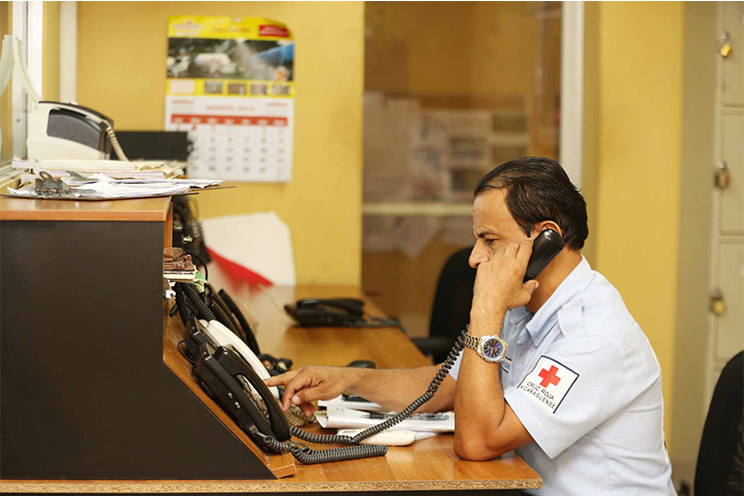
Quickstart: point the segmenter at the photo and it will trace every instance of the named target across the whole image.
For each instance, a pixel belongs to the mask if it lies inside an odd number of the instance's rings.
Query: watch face
[[[502,341],[494,337],[493,337],[486,340],[483,344],[482,350],[485,358],[490,361],[497,361],[502,359],[505,351]]]

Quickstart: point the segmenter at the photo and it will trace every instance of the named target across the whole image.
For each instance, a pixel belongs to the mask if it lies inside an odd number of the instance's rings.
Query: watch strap
[[[463,336],[464,340],[464,345],[472,349],[478,353],[479,349],[480,340],[474,336],[470,335],[469,333],[465,333]]]

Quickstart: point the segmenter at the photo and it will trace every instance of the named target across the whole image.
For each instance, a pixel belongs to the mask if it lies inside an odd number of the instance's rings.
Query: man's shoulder
[[[589,339],[602,342],[608,347],[613,348],[622,359],[634,362],[633,355],[641,355],[646,359],[650,359],[649,353],[653,354],[650,344],[640,326],[635,320],[625,304],[619,291],[601,274],[595,271],[592,281],[583,291],[561,308],[558,313],[558,322],[562,332],[568,339]]]

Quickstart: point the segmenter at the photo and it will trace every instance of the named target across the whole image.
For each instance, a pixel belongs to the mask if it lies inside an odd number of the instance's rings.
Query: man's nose
[[[470,267],[476,269],[480,264],[489,260],[487,253],[479,246],[479,243],[476,243],[470,255],[469,259],[469,263]]]

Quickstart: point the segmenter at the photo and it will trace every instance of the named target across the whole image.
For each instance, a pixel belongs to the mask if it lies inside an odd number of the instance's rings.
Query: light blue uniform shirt
[[[648,340],[627,309],[618,291],[582,257],[581,261],[534,316],[522,306],[506,313],[501,336],[507,343],[506,359],[500,365],[500,379],[505,398],[535,442],[517,449],[517,453],[544,479],[544,489],[525,491],[530,494],[548,496],[573,495],[676,496],[671,480],[671,467],[664,443],[663,408],[660,367]],[[450,373],[457,380],[461,355]]]

